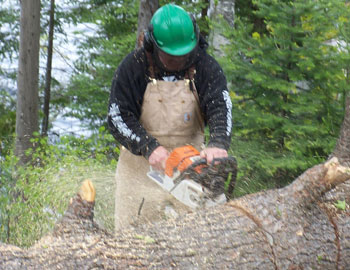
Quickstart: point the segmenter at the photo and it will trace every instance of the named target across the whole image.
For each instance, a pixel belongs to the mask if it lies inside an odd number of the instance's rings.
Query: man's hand
[[[150,155],[148,160],[153,169],[160,171],[164,171],[165,169],[165,164],[167,159],[169,155],[170,154],[166,148],[162,146],[158,146]]]
[[[219,148],[215,147],[209,147],[204,149],[200,152],[200,154],[201,158],[205,158],[206,159],[208,164],[210,164],[213,160],[215,158],[223,158],[228,157],[228,154],[226,150],[224,149]]]

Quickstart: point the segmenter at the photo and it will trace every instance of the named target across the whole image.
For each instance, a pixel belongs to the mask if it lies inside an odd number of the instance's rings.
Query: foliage
[[[11,65],[17,57],[19,48],[18,38],[19,32],[19,5],[14,5],[8,0],[0,0],[0,97],[1,101],[0,110],[0,138],[1,142],[0,151],[0,157],[4,147],[4,140],[8,139],[4,137],[10,136],[14,128],[10,123],[13,123],[13,110],[11,97],[9,96],[9,92],[12,92],[9,85],[13,85],[16,78],[16,69]]]
[[[338,200],[338,201],[334,203],[335,207],[341,210],[345,210],[346,208],[346,201],[344,200]]]
[[[76,23],[80,23],[94,25],[95,33],[93,36],[87,36],[83,39],[79,40],[79,57],[78,62],[74,63],[75,71],[70,77],[69,85],[63,94],[65,98],[66,105],[72,109],[66,114],[81,119],[88,120],[92,127],[97,127],[105,122],[110,87],[114,72],[117,66],[135,45],[136,41],[136,35],[134,34],[137,29],[138,6],[136,2],[132,0],[124,1],[114,1],[108,0],[102,1],[90,0],[86,0],[82,3],[72,8],[69,16],[75,17]],[[77,35],[82,33],[76,32]]]
[[[16,113],[15,110],[15,102],[13,98],[5,91],[4,90],[0,90],[0,101],[1,99],[0,106],[0,157],[3,156],[8,153],[9,150],[12,145],[12,136],[10,135],[14,134],[15,130]]]
[[[112,231],[114,224],[113,220],[114,194],[114,172],[118,150],[111,135],[101,128],[99,134],[89,139],[70,137],[64,137],[58,145],[51,145],[47,142],[47,138],[38,137],[32,141],[40,145],[33,154],[34,163],[25,168],[16,166],[17,160],[13,154],[8,155],[1,164],[0,193],[0,241],[22,246],[30,246],[44,234],[51,230],[56,221],[61,217],[66,208],[70,198],[78,191],[82,181],[88,178],[92,180],[97,189],[96,206],[95,214],[97,222],[108,230]]]
[[[284,185],[309,167],[326,159],[333,149],[344,111],[342,103],[347,85],[341,64],[342,56],[337,47],[331,45],[329,41],[339,36],[337,23],[340,19],[340,12],[336,6],[340,1],[318,1],[316,6],[314,1],[286,1],[258,0],[252,2],[256,7],[255,16],[263,20],[266,27],[262,32],[256,32],[253,24],[248,22],[245,18],[236,18],[234,30],[227,27],[226,33],[231,42],[225,49],[226,56],[221,62],[232,88],[231,96],[234,104],[235,134],[232,144],[237,144],[238,149],[233,147],[234,153],[244,156],[240,169],[244,172],[241,181],[253,178],[257,178],[268,184],[273,178],[278,187]]]
[[[348,1],[344,4],[341,0],[338,4],[337,2],[336,10],[338,14],[339,18],[337,23],[339,34],[338,39],[333,41],[337,43],[338,48],[339,46],[340,55],[338,60],[340,65],[343,69],[344,73],[346,77],[346,86],[342,95],[343,99],[343,105],[345,108],[345,100],[346,96],[350,94],[350,21],[349,17],[350,9],[350,4]]]
[[[19,34],[19,24],[17,23],[19,19],[19,5],[11,5],[8,1],[4,0],[0,0],[0,30],[1,28],[0,35],[0,60],[7,58],[12,61],[13,53],[14,51],[18,51],[18,42],[17,37]]]
[[[250,23],[253,25],[253,30],[254,32],[258,32],[260,33],[266,31],[263,18],[256,15],[257,6],[253,3],[253,0],[235,0],[235,13],[236,17],[243,18],[244,18]]]

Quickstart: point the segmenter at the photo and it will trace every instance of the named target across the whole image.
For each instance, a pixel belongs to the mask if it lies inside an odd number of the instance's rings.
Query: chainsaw
[[[149,178],[159,185],[165,190],[169,192],[179,201],[193,209],[204,208],[213,206],[225,203],[232,194],[234,188],[237,172],[237,163],[234,157],[216,158],[208,165],[206,159],[200,157],[199,151],[190,145],[175,148],[170,154],[167,160],[164,172],[156,171],[151,168],[147,174]]]

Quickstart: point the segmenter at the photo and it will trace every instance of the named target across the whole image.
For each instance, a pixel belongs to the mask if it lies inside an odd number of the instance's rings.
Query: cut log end
[[[309,169],[300,176],[290,185],[285,188],[283,193],[287,196],[294,195],[295,202],[305,204],[320,200],[324,194],[350,178],[350,168],[342,166],[339,162],[338,157],[334,157],[329,160],[323,164],[317,165]]]
[[[95,201],[96,191],[91,180],[88,179],[83,182],[79,192],[80,197],[81,195],[82,200],[84,200],[88,202],[93,202]]]
[[[63,223],[69,220],[73,220],[77,218],[80,219],[84,219],[92,221],[93,220],[94,212],[95,199],[96,191],[93,184],[91,180],[85,180],[82,184],[80,190],[75,197],[72,198],[63,219]]]
[[[324,180],[325,180],[325,182],[333,187],[344,182],[349,179],[350,179],[350,168],[340,165],[338,158],[334,157],[329,160],[324,165],[327,170]]]

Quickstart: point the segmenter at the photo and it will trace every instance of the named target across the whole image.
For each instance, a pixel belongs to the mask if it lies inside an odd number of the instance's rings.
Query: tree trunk
[[[54,24],[55,2],[55,0],[51,0],[50,3],[50,9],[49,30],[48,43],[47,52],[48,50],[47,57],[46,76],[45,83],[44,102],[43,115],[44,113],[42,124],[42,136],[47,136],[48,129],[49,123],[49,109],[50,105],[51,87],[52,62],[53,48],[53,42]]]
[[[332,156],[334,156],[338,157],[341,163],[342,164],[346,166],[350,167],[350,97],[349,95],[346,99],[345,117],[340,131],[340,135],[337,142],[336,146],[332,154]]]
[[[220,22],[221,15],[233,28],[234,22],[234,1],[230,0],[226,0],[220,1],[210,0],[209,16],[214,23],[213,27],[209,35],[209,41],[210,45],[214,48],[214,52],[216,56],[224,56],[221,46],[228,44],[228,39],[223,36],[223,28],[215,24]]]
[[[138,24],[137,35],[136,48],[140,48],[142,46],[143,42],[143,32],[148,30],[147,29],[151,19],[155,11],[158,9],[159,5],[159,1],[157,0],[140,0],[139,12],[138,17]]]
[[[23,0],[19,2],[21,6],[20,31],[19,67],[18,69],[17,88],[17,101],[16,124],[16,142],[15,151],[16,155],[19,159],[19,164],[23,165],[30,160],[30,156],[25,156],[25,151],[29,148],[33,147],[33,145],[30,141],[35,131],[38,131],[38,85],[39,63],[39,49],[40,27],[40,0]]]
[[[326,163],[311,168],[288,186],[279,190],[270,190],[236,199],[221,206],[199,211],[176,219],[143,226],[122,231],[113,236],[100,229],[93,221],[93,211],[95,191],[90,181],[85,182],[80,193],[73,199],[64,216],[54,229],[53,233],[41,239],[35,246],[25,250],[9,245],[0,244],[0,269],[250,269],[300,269],[344,269],[350,269],[350,210],[348,205],[345,210],[337,209],[333,204],[338,200],[350,201],[350,186],[342,183],[350,180],[350,168],[342,167],[334,157]]]

